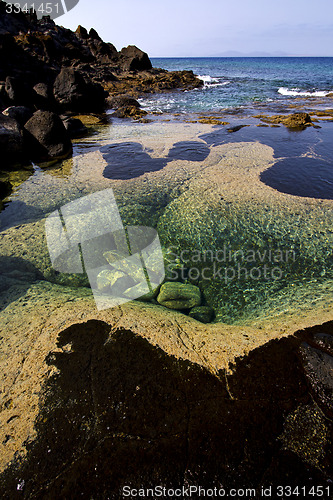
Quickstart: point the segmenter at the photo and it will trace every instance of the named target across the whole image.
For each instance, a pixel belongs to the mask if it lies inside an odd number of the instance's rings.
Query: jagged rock
[[[131,45],[122,49],[120,53],[123,59],[122,68],[125,71],[133,71],[137,70],[139,71],[148,70],[152,68],[151,62],[147,54],[133,45]]]
[[[93,39],[102,41],[101,37],[98,35],[97,31],[93,28],[91,28],[89,32],[89,38],[92,38]]]
[[[33,113],[33,112],[30,108],[23,106],[11,106],[4,110],[3,114],[17,121],[20,126],[23,127],[28,120],[32,117]]]
[[[312,125],[312,121],[310,115],[304,112],[298,112],[300,113],[295,113],[288,115],[257,115],[253,117],[256,118],[261,119],[261,121],[275,125],[280,123],[284,125],[289,128],[293,128],[302,130],[306,127]]]
[[[157,298],[158,303],[168,308],[173,309],[179,310],[188,309],[192,308],[196,306],[200,306],[201,302],[201,293],[199,288],[194,285],[188,284],[184,284],[177,282],[165,282],[161,287],[160,292]]]
[[[88,36],[88,34],[87,29],[80,25],[76,28],[75,34],[81,38],[87,38]]]
[[[109,96],[106,100],[106,102],[109,108],[114,109],[118,109],[125,106],[133,106],[137,108],[141,108],[139,103],[136,99],[131,96],[124,94],[123,95],[115,96]]]
[[[304,128],[309,125],[311,125],[312,121],[310,115],[307,113],[295,113],[286,117],[282,122],[286,127],[291,128]]]
[[[236,125],[238,126],[231,127],[227,129],[228,134],[229,133],[233,133],[238,131],[244,127],[249,126],[247,125]]]
[[[63,119],[63,121],[64,125],[71,139],[72,138],[77,138],[84,137],[88,132],[88,131],[87,127],[83,124],[81,120],[77,118],[73,118],[67,117]]]
[[[1,162],[3,166],[13,165],[15,162],[20,161],[24,158],[23,149],[23,139],[18,122],[12,118],[9,117],[2,114],[0,114],[0,140]]]
[[[72,146],[69,135],[59,116],[52,112],[37,110],[24,126],[28,150],[32,159],[45,160],[56,158],[62,158],[68,156],[72,151]]]
[[[148,114],[145,110],[139,109],[135,106],[133,105],[129,105],[131,106],[123,106],[117,109],[111,116],[113,116],[117,118],[128,118],[139,119]]]
[[[203,323],[210,323],[212,319],[214,314],[214,310],[211,307],[207,306],[198,306],[192,308],[189,313],[189,316]]]
[[[98,84],[87,83],[79,72],[71,68],[63,68],[57,77],[54,83],[53,90],[54,96],[58,104],[62,109],[76,111],[101,111],[103,108],[105,100],[105,93],[103,87]]]

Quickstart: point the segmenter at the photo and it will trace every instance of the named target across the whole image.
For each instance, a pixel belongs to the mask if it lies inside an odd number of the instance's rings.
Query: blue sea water
[[[316,57],[312,58],[294,57],[274,57],[270,58],[262,57],[231,57],[229,58],[152,58],[152,66],[172,70],[191,70],[204,81],[204,87],[198,90],[163,94],[150,96],[141,100],[143,107],[148,110],[175,113],[218,111],[225,108],[248,107],[262,103],[280,102],[281,104],[292,102],[295,98],[324,97],[329,93],[333,92],[333,57]]]

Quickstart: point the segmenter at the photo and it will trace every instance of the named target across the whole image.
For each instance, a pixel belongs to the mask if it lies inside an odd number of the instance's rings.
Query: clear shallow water
[[[174,113],[217,111],[222,108],[227,108],[279,101],[280,103],[292,102],[298,97],[322,97],[333,91],[333,58],[158,58],[152,58],[153,66],[171,70],[193,70],[194,73],[202,78],[205,84],[203,89],[187,92],[151,96],[140,100],[145,109]]]

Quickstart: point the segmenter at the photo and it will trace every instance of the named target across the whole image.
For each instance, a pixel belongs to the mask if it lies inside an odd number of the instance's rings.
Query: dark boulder
[[[134,98],[128,95],[124,94],[123,95],[113,96],[109,96],[106,101],[107,106],[111,109],[118,109],[124,106],[133,106],[140,109],[140,105],[138,101]]]
[[[189,316],[203,323],[209,323],[212,321],[214,314],[214,310],[209,306],[196,306],[191,309],[189,313]]]
[[[152,69],[152,65],[150,60],[147,54],[135,46],[131,45],[125,48],[120,51],[120,55],[122,59],[122,69],[125,71],[142,71]]]
[[[26,143],[31,159],[45,161],[50,159],[67,157],[72,151],[72,146],[69,135],[60,117],[53,112],[37,110],[25,125],[25,135]]]
[[[1,200],[7,197],[12,191],[12,187],[11,183],[7,180],[4,181],[0,180],[0,198]]]
[[[18,122],[12,118],[9,117],[2,114],[0,114],[0,140],[1,162],[1,167],[6,167],[14,164],[19,161],[23,161],[23,139]]]
[[[20,106],[21,105],[27,105],[31,104],[32,100],[32,88],[25,82],[20,78],[13,77],[7,76],[5,83],[5,90],[8,98],[11,104]]]
[[[19,124],[22,128],[28,120],[32,117],[33,113],[33,112],[30,108],[23,106],[11,106],[4,110],[3,114],[17,121],[18,125]]]
[[[38,109],[51,110],[55,108],[55,102],[52,90],[50,86],[45,83],[37,83],[33,88],[33,101]]]
[[[67,117],[63,119],[63,123],[71,139],[83,137],[87,135],[88,131],[87,127],[83,124],[81,120],[77,118],[73,118]]]
[[[105,102],[105,92],[102,86],[98,84],[90,82],[87,82],[79,72],[72,68],[63,68],[55,80],[53,88],[53,92],[56,102],[63,110],[70,111],[90,112],[99,111],[103,109]]]

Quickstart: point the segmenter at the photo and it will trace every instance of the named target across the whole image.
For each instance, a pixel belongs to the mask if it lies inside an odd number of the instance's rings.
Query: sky
[[[113,43],[118,50],[127,45],[135,45],[148,53],[150,57],[200,57],[232,55],[236,52],[245,55],[333,56],[333,0],[235,0],[118,0],[114,2],[109,0],[81,0],[74,9],[56,20],[58,24],[75,30],[79,23],[88,29],[94,27],[103,39]]]

